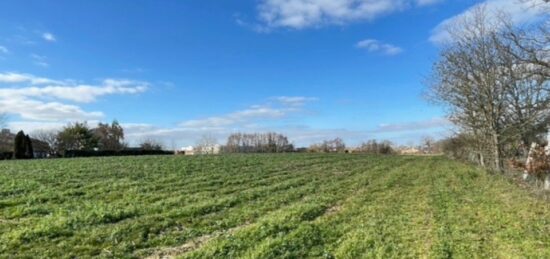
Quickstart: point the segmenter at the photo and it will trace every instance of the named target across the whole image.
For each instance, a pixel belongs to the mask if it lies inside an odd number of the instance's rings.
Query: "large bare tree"
[[[163,150],[164,148],[164,147],[161,141],[159,141],[153,138],[147,138],[143,140],[142,140],[139,146],[142,150]]]
[[[450,119],[463,130],[475,137],[476,149],[479,154],[479,162],[491,161],[489,166],[497,170],[502,170],[504,150],[508,147],[519,143],[525,146],[547,117],[550,104],[548,78],[544,76],[546,72],[539,56],[532,57],[530,62],[525,61],[534,51],[538,56],[540,45],[532,45],[528,48],[519,45],[513,35],[517,35],[517,28],[507,25],[503,19],[495,19],[482,5],[448,29],[452,39],[448,45],[444,46],[434,67],[431,85],[431,98],[448,108]],[[529,33],[533,37],[540,37],[541,34]]]
[[[48,144],[49,150],[50,155],[54,155],[57,151],[58,145],[58,132],[54,130],[36,130],[30,134],[33,138]]]

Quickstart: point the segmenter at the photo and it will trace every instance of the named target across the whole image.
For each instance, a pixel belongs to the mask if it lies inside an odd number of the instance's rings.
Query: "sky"
[[[544,17],[544,13],[519,0],[336,0],[146,1],[142,0],[114,1],[49,1],[5,0],[0,2],[0,112],[8,115],[7,127],[14,131],[22,129],[28,132],[59,129],[71,122],[84,121],[93,126],[99,122],[119,121],[125,129],[126,141],[133,146],[146,139],[155,139],[171,149],[192,145],[202,136],[211,135],[223,144],[227,136],[234,132],[259,132],[274,131],[288,135],[295,145],[304,146],[326,139],[341,137],[351,146],[370,139],[387,139],[399,144],[412,144],[427,136],[440,138],[451,134],[452,126],[445,118],[444,108],[429,103],[424,97],[426,81],[440,49],[447,38],[444,28],[479,5],[485,5],[487,9],[508,11],[513,23],[524,23]]]

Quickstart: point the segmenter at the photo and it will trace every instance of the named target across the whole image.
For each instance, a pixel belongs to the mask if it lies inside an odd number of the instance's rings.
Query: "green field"
[[[192,157],[147,157],[6,161],[0,162],[0,257],[156,257],[169,256],[189,258],[237,257],[252,258],[299,258],[312,257],[335,258],[376,258],[405,257],[456,258],[517,257],[550,258],[550,206],[504,178],[442,157],[289,154],[285,155],[239,155]]]

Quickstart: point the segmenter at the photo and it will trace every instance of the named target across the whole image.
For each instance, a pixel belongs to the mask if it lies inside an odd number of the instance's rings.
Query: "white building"
[[[193,146],[186,146],[188,147],[183,147],[180,149],[175,151],[175,154],[178,155],[193,155],[195,154],[195,150],[194,150]]]
[[[221,150],[221,145],[217,144],[213,144],[215,145],[211,145],[198,148],[195,148],[195,152],[198,154],[211,154],[209,155],[215,154],[219,154]]]

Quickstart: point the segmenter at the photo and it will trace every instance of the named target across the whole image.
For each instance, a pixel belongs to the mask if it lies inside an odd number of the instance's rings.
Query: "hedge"
[[[0,152],[0,160],[6,160],[13,159],[14,153],[15,152]]]
[[[171,151],[155,150],[119,150],[121,151],[107,150],[96,151],[90,150],[68,150],[64,152],[63,158],[64,157],[70,158],[75,157],[94,157],[117,156],[131,156],[154,155],[171,155],[175,154]]]

